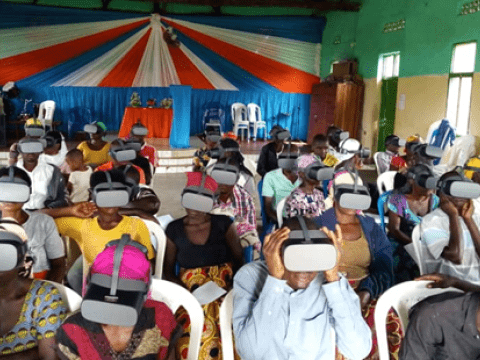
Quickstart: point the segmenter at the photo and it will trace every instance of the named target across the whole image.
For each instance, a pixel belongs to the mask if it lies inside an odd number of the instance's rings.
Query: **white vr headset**
[[[0,178],[0,202],[24,203],[28,202],[31,193],[31,189],[29,185],[22,179],[14,176],[14,168],[10,166],[8,178],[7,176]]]
[[[213,192],[209,190],[204,187],[206,179],[206,175],[204,173],[202,176],[202,181],[200,186],[190,186],[185,188],[182,193],[182,198],[181,203],[184,208],[198,211],[208,213],[212,211],[215,200],[215,196]]]
[[[10,271],[15,269],[21,266],[24,260],[27,249],[27,244],[19,237],[15,234],[7,231],[0,231],[0,272]]]
[[[19,140],[18,146],[18,150],[19,152],[24,154],[35,153],[42,153],[44,150],[46,143],[46,141],[42,141],[41,139],[24,139],[26,138]]]
[[[84,318],[93,322],[118,326],[134,326],[137,322],[142,309],[147,297],[149,285],[143,281],[119,278],[119,271],[125,245],[135,246],[140,249],[147,257],[148,252],[146,248],[141,244],[131,240],[129,234],[123,234],[120,240],[115,240],[108,243],[106,247],[117,245],[115,250],[112,276],[99,274],[89,274],[87,290],[81,305],[81,313]]]
[[[122,207],[127,205],[130,201],[131,194],[133,189],[129,186],[119,182],[112,182],[111,176],[109,171],[106,171],[107,183],[101,183],[95,186],[92,191],[92,199],[98,207]]]
[[[333,185],[334,187],[334,197],[339,206],[346,209],[362,210],[366,210],[370,208],[371,203],[371,199],[368,188],[367,186],[358,184],[359,176],[357,171],[353,174],[347,169],[348,172],[352,177],[354,181],[354,184],[343,184],[335,185],[335,180]]]
[[[43,127],[39,126],[26,126],[25,128],[25,132],[26,136],[31,137],[43,137],[45,134],[45,130]]]
[[[94,123],[90,123],[92,124],[86,124],[84,127],[84,131],[90,134],[96,134],[98,131],[98,126]]]
[[[146,127],[142,126],[136,126],[134,125],[131,129],[131,134],[133,135],[140,136],[144,136],[148,135],[148,130]]]
[[[313,272],[329,270],[333,268],[336,264],[337,254],[335,247],[330,239],[322,230],[308,230],[306,225],[305,220],[301,215],[297,217],[302,230],[294,230],[289,233],[289,239],[283,244],[283,260],[286,269],[293,272]]]
[[[480,197],[480,185],[463,176],[463,175],[459,173],[458,176],[453,176],[443,180],[439,180],[437,183],[437,190],[442,193],[451,196],[460,198],[471,199],[475,199]]]
[[[134,160],[137,156],[137,152],[135,150],[135,145],[132,145],[132,143],[125,142],[121,139],[117,139],[118,143],[119,141],[120,146],[113,148],[111,147],[109,152],[111,157],[118,162],[125,162]]]
[[[288,145],[287,151],[282,152],[279,156],[277,161],[279,168],[291,171],[295,170],[297,167],[297,160],[299,156],[299,152],[292,152],[291,149],[291,142],[289,142]]]
[[[443,156],[443,152],[444,152],[442,148],[430,145],[417,143],[419,144],[415,144],[410,147],[411,151],[416,153],[423,157],[434,158],[440,158]]]
[[[231,160],[232,159],[228,158],[226,163],[215,163],[212,169],[210,176],[219,184],[227,185],[231,186],[236,184],[240,176],[240,170],[237,166],[230,164]]]
[[[302,170],[305,174],[308,179],[320,181],[329,180],[333,179],[334,173],[334,168],[325,166],[325,165],[318,161],[316,161],[308,166]]]
[[[426,189],[436,189],[438,179],[434,176],[432,170],[426,165],[422,164],[418,164],[411,168],[407,174],[407,179],[413,179],[417,185]]]

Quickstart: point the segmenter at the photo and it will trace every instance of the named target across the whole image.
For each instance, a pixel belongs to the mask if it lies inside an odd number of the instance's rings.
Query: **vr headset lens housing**
[[[132,135],[140,136],[144,136],[148,135],[148,129],[144,127],[137,126],[133,126],[135,127],[132,127],[131,132]]]
[[[98,132],[98,128],[97,125],[93,124],[86,124],[84,127],[84,131],[90,134],[96,134]]]
[[[301,224],[304,230],[295,230],[290,232],[289,239],[283,244],[283,259],[286,270],[296,272],[312,272],[323,271],[331,269],[335,266],[337,255],[336,250],[332,242],[324,232],[320,230],[309,230]]]
[[[24,258],[26,250],[26,244],[16,235],[10,232],[2,231],[0,234],[0,272],[10,271],[18,267],[22,262]]]
[[[369,209],[371,204],[371,198],[368,191],[367,187],[362,185],[356,185],[358,186],[347,184],[335,185],[335,197],[341,207],[346,209],[365,210]]]
[[[123,162],[130,161],[134,160],[137,156],[136,151],[132,148],[128,149],[122,148],[120,148],[115,150],[111,150],[111,156],[118,162]]]
[[[480,185],[474,182],[463,180],[449,180],[447,179],[442,186],[442,192],[446,194],[454,197],[470,199],[474,199],[480,197]]]
[[[280,140],[285,140],[289,138],[290,138],[291,134],[290,134],[289,130],[285,129],[278,132],[274,135],[275,139]]]
[[[140,151],[142,147],[142,143],[136,140],[128,140],[126,143],[127,146],[132,149],[136,152],[138,152]]]
[[[305,170],[305,174],[308,179],[320,181],[329,180],[333,179],[334,173],[334,168],[330,167],[326,167],[322,165],[310,165],[312,166],[308,166]]]
[[[19,152],[24,154],[35,153],[42,153],[44,150],[44,143],[40,141],[30,140],[23,141],[23,140],[19,142],[18,147]]]
[[[124,184],[113,182],[115,183],[104,183],[97,185],[94,189],[94,201],[98,207],[121,207],[125,206],[129,203],[130,197],[130,193],[127,188]]]
[[[213,193],[209,191],[202,187],[188,187],[183,191],[182,198],[182,206],[187,209],[208,213],[213,209],[214,201],[214,197]]]
[[[93,274],[89,283],[87,292],[81,305],[81,313],[84,318],[93,322],[119,326],[133,326],[136,324],[145,300],[145,295],[148,290],[148,286],[145,282],[138,280],[134,280],[118,279],[118,287],[114,296],[111,296],[111,277],[97,274]]]
[[[45,135],[45,131],[43,128],[39,127],[25,127],[25,132],[26,136],[33,137],[42,137]]]
[[[10,182],[9,180],[5,181],[4,179],[8,179],[9,178],[0,179],[0,202],[23,203],[28,202],[30,195],[30,188],[27,184],[14,182]]]
[[[230,185],[235,185],[238,180],[239,176],[239,170],[236,166],[223,163],[216,163],[213,168],[210,175],[218,184],[222,184],[232,186]]]

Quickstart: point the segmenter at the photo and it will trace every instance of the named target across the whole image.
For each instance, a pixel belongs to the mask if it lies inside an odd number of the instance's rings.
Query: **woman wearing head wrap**
[[[145,360],[172,359],[174,354],[175,334],[179,332],[180,328],[176,329],[177,325],[173,313],[164,303],[151,300],[144,300],[143,305],[139,311],[135,325],[131,326],[120,326],[115,324],[114,316],[112,313],[112,323],[101,323],[88,320],[92,317],[88,312],[88,308],[82,306],[82,310],[73,314],[66,319],[57,333],[58,353],[62,359],[102,359],[106,360],[121,359],[141,359]],[[122,290],[117,293],[119,304],[129,304],[128,298],[140,297],[146,299],[151,274],[150,263],[142,250],[127,243],[124,247],[121,257],[118,278],[145,284],[145,290],[130,291]],[[90,270],[90,277],[97,274],[113,278],[114,270],[115,255],[118,245],[107,246],[104,251],[97,255]],[[89,301],[88,291],[83,301]],[[90,282],[87,286],[91,286]]]
[[[232,287],[233,276],[243,263],[243,254],[239,239],[236,232],[236,227],[230,217],[223,215],[212,215],[206,212],[212,209],[205,209],[205,212],[186,208],[187,215],[170,223],[166,228],[167,245],[164,268],[165,278],[182,286],[192,291],[211,281],[228,292]],[[217,299],[203,306],[205,317],[205,324],[199,360],[216,359],[221,358],[221,346],[219,328],[219,308],[221,301]],[[214,179],[199,172],[187,173],[187,182],[185,191],[194,191],[200,189],[206,202],[213,203],[217,184]],[[178,341],[177,350],[181,355],[181,359],[185,359],[189,342],[189,321],[185,321],[184,329],[185,335]],[[183,311],[178,314],[179,323],[188,318],[187,312]],[[175,268],[177,262],[181,268],[179,274],[175,276]],[[195,203],[187,206],[195,207]]]
[[[55,352],[55,333],[65,316],[67,310],[60,294],[56,287],[46,281],[28,279],[20,275],[23,267],[27,248],[21,236],[21,232],[6,232],[5,229],[0,229],[0,302],[1,306],[0,317],[0,358],[21,360],[40,359],[52,360],[57,359]],[[10,231],[14,229],[10,227]]]
[[[314,155],[303,155],[297,159],[299,177],[301,178],[302,182],[287,198],[285,204],[285,216],[287,217],[303,216],[311,218],[319,216],[325,209],[324,198],[322,191],[321,191],[316,188],[320,185],[318,180],[313,180],[307,177],[304,170],[309,166],[316,163],[320,164]]]
[[[97,133],[90,133],[90,139],[86,141],[81,142],[77,147],[77,149],[81,150],[83,154],[85,164],[94,167],[101,165],[111,160],[109,153],[110,147],[110,143],[103,140],[104,135],[105,136],[107,128],[102,122],[95,122],[97,129]]]

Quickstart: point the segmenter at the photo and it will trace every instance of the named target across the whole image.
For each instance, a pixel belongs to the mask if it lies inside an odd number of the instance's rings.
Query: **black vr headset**
[[[130,201],[131,196],[133,189],[129,186],[119,182],[113,182],[109,171],[104,171],[107,178],[107,182],[96,185],[92,190],[92,199],[98,207],[122,207],[127,205]]]
[[[107,247],[116,245],[112,276],[99,274],[89,274],[87,290],[81,305],[81,313],[84,318],[93,322],[118,326],[134,326],[137,322],[143,306],[146,300],[150,284],[145,283],[144,281],[119,278],[119,272],[124,249],[126,245],[134,246],[139,249],[147,256],[148,252],[144,246],[136,242],[131,240],[129,234],[123,234],[120,240],[115,240],[110,242],[105,246]]]
[[[438,179],[435,177],[431,169],[427,166],[423,164],[418,164],[413,167],[407,172],[407,179],[413,179],[417,185],[426,189],[436,189]]]
[[[137,156],[137,152],[135,151],[136,145],[132,145],[132,143],[125,142],[121,139],[117,139],[117,140],[119,144],[118,146],[111,146],[110,149],[109,153],[112,158],[118,162],[123,162],[135,160]]]
[[[231,158],[227,158],[226,163],[221,163],[217,162],[213,167],[210,175],[218,184],[222,184],[231,186],[236,184],[240,176],[240,171],[239,167],[231,163]]]
[[[446,195],[460,198],[471,199],[475,199],[480,197],[480,185],[465,177],[461,171],[462,169],[460,166],[455,169],[459,175],[453,175],[445,179],[440,179],[437,183],[437,191]]]
[[[291,136],[291,135],[288,129],[284,129],[279,127],[277,128],[275,128],[270,131],[270,135],[273,139],[278,140],[286,140],[290,138]]]
[[[22,266],[27,250],[27,244],[19,237],[15,234],[7,231],[0,231],[0,272],[10,271]]]
[[[371,198],[367,186],[358,184],[360,179],[357,170],[355,169],[353,174],[349,169],[346,169],[354,181],[354,184],[342,184],[336,185],[334,179],[333,183],[334,191],[334,196],[335,200],[342,208],[360,210],[366,210],[370,208],[371,202]]]
[[[190,186],[185,188],[182,193],[182,198],[181,203],[184,208],[198,211],[206,213],[212,211],[215,200],[215,195],[212,191],[205,188],[206,174],[203,174],[201,184],[200,186]]]
[[[14,177],[14,168],[10,166],[8,177],[4,176],[0,178],[0,202],[24,203],[28,202],[31,193],[31,189],[27,182],[20,178]]]
[[[321,181],[334,179],[333,178],[334,174],[334,168],[325,166],[324,164],[318,161],[314,162],[303,169],[302,170],[305,174],[306,177],[311,180]]]
[[[298,150],[297,152],[292,152],[291,149],[291,140],[288,144],[287,151],[283,151],[278,157],[278,164],[279,168],[291,171],[295,170],[297,167],[297,160],[299,156]]]
[[[308,230],[305,220],[302,216],[296,216],[299,222],[302,230],[292,230],[289,234],[289,239],[283,244],[283,259],[286,270],[296,272],[310,272],[323,271],[331,269],[336,265],[337,253],[335,247],[330,239],[322,230]]]
[[[139,122],[138,122],[132,126],[131,131],[130,130],[131,135],[141,136],[145,136],[148,135],[148,129]]]
[[[43,126],[39,125],[28,125],[30,126],[25,126],[25,133],[27,137],[43,137],[45,134],[45,130]]]
[[[18,151],[23,154],[36,153],[42,153],[44,150],[45,146],[45,142],[40,139],[32,139],[24,138],[19,141],[18,146]]]

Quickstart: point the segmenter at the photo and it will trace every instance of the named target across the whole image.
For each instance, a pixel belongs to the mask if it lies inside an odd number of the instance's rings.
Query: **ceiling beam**
[[[198,5],[207,5],[217,8],[221,6],[253,7],[289,7],[313,9],[320,11],[351,11],[356,12],[360,10],[361,4],[360,2],[348,2],[344,0],[340,0],[336,1],[332,0],[282,0],[206,0],[134,0],[132,1],[152,2],[156,3],[173,4]]]

